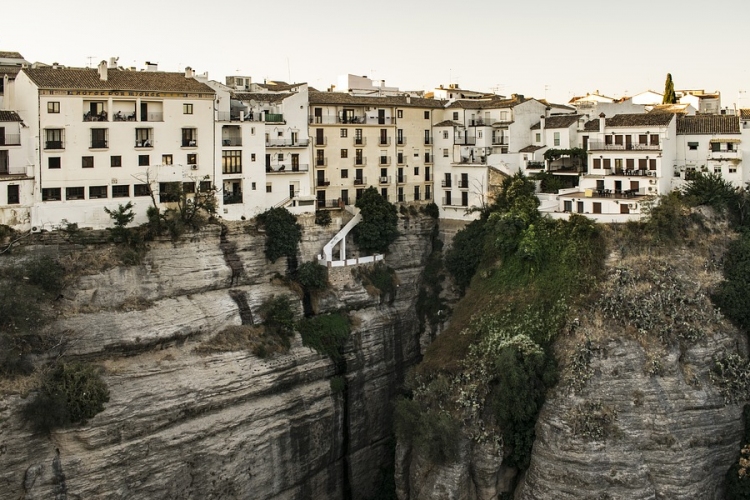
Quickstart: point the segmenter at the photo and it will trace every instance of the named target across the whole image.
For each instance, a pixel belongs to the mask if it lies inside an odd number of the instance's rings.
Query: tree
[[[127,241],[128,231],[126,227],[135,217],[134,211],[132,210],[134,206],[132,202],[128,202],[126,205],[119,204],[117,209],[110,209],[104,206],[104,210],[113,221],[114,227],[112,230],[112,238],[116,241]]]
[[[264,227],[266,233],[265,254],[268,259],[272,262],[283,256],[292,258],[296,257],[298,246],[301,239],[301,227],[297,222],[296,217],[285,208],[281,207],[272,208],[258,215],[257,220],[260,225]]]
[[[390,245],[398,236],[397,225],[398,219],[396,207],[380,195],[375,188],[371,186],[357,199],[356,206],[361,210],[362,220],[359,224],[355,226],[353,232],[355,241],[364,252],[370,252],[385,253]]]
[[[662,104],[675,104],[677,101],[673,82],[671,73],[668,73],[666,78]]]

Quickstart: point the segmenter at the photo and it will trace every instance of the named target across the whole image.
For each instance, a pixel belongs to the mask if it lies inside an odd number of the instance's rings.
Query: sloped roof
[[[439,100],[411,97],[409,102],[407,102],[407,96],[353,96],[347,93],[339,92],[317,92],[309,91],[309,104],[349,104],[354,105],[387,106],[412,107],[442,108],[446,101]]]
[[[270,81],[270,80],[263,83],[257,83],[253,82],[253,84],[270,91],[279,92],[287,92],[291,90],[300,86],[305,85],[305,82],[299,83],[289,83],[282,81]]]
[[[693,116],[677,116],[677,135],[702,135],[725,134],[740,134],[739,118],[731,115],[697,115]]]
[[[529,145],[519,150],[520,153],[532,153],[536,151],[545,147],[546,146]]]
[[[214,94],[214,90],[207,85],[192,78],[186,78],[184,73],[177,73],[154,71],[135,71],[112,68],[108,69],[107,80],[101,80],[97,69],[81,68],[47,68],[26,68],[22,69],[36,85],[44,89],[114,90],[184,92]]]
[[[509,99],[505,98],[481,99],[461,99],[451,102],[446,108],[479,109],[492,109],[511,108],[530,100],[521,95],[518,95]]]
[[[746,120],[750,119],[750,109],[744,108],[739,110],[741,119]]]
[[[287,97],[294,95],[293,93],[276,93],[258,92],[253,93],[233,93],[232,96],[235,99],[242,101],[248,101],[252,100],[262,102],[270,102],[274,103],[283,101]]]
[[[545,129],[558,129],[567,128],[577,122],[580,117],[579,115],[556,115],[556,116],[545,117]],[[532,126],[531,130],[541,129],[541,122]]]
[[[594,119],[585,123],[584,127],[584,131],[599,131],[599,121],[598,119]]]
[[[22,122],[21,117],[14,111],[0,110],[0,122]]]
[[[12,51],[0,51],[0,58],[17,59],[24,59],[22,55],[18,52]]]
[[[655,126],[668,126],[674,117],[674,115],[670,113],[640,113],[638,114],[620,114],[616,115],[611,118],[606,118],[606,127],[632,127]]]
[[[652,109],[648,113],[663,113],[684,114],[687,112],[687,108],[691,105],[687,103],[684,104],[677,103],[673,104],[666,104],[654,105]]]
[[[21,66],[5,65],[0,65],[0,78],[7,74],[12,80],[15,76],[21,71]]]
[[[438,123],[433,126],[435,127],[463,127],[463,124],[460,123],[452,120],[445,120],[443,121]]]

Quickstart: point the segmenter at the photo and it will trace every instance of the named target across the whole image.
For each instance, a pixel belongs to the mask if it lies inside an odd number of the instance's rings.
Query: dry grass
[[[195,352],[201,354],[211,354],[209,353],[249,350],[259,357],[263,358],[275,353],[286,352],[288,349],[281,340],[277,336],[268,334],[262,326],[240,325],[233,325],[225,328],[212,337],[205,341],[195,348]]]

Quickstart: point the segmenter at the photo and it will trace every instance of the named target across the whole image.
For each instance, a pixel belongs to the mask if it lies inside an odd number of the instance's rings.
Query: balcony
[[[264,117],[264,121],[267,123],[284,123],[283,114],[269,113],[265,113]]]
[[[368,143],[367,142],[366,138],[362,137],[355,137],[354,140],[354,146],[364,146]]]
[[[45,149],[52,150],[60,150],[64,149],[64,145],[63,141],[45,141]]]
[[[22,144],[20,139],[22,135],[18,134],[5,134],[4,136],[0,134],[0,146],[14,146]]]
[[[406,145],[406,137],[397,137],[396,139],[396,143],[399,147],[400,146]]]
[[[163,112],[147,112],[149,113],[142,114],[141,117],[141,121],[144,122],[162,122],[163,120]]]
[[[739,160],[742,158],[740,150],[710,150],[709,153],[708,158],[712,160]]]
[[[327,165],[327,157],[322,158],[318,157],[320,158],[316,158],[315,165],[318,167],[326,167]]]
[[[326,178],[316,178],[316,187],[326,187],[330,185],[330,181]]]
[[[661,151],[661,144],[608,144],[604,141],[589,141],[588,146],[588,151]]]
[[[355,157],[354,161],[354,165],[357,166],[363,166],[367,164],[367,158],[363,157]]]
[[[457,184],[459,189],[469,189],[469,183],[468,179],[461,179],[463,180],[459,180]]]
[[[456,207],[461,206],[469,206],[467,205],[461,205],[458,201],[448,197],[443,197],[442,200],[442,206]]]
[[[540,170],[545,168],[545,162],[541,161],[528,161],[526,165],[526,169],[533,170]]]
[[[476,145],[476,136],[469,134],[456,134],[454,137],[454,145]]]
[[[484,165],[486,162],[486,157],[481,155],[475,157],[467,156],[462,156],[459,161],[453,163],[464,164],[477,164]]]
[[[397,164],[400,165],[406,165],[407,161],[406,160],[406,155],[399,155],[401,156],[397,156]]]
[[[444,188],[451,188],[452,186],[452,182],[450,179],[446,179],[441,181],[441,186]]]
[[[430,173],[426,173],[425,176],[425,182],[430,182],[434,179],[433,178]]]
[[[266,166],[266,172],[276,174],[291,174],[301,172],[309,172],[309,165],[307,164],[289,165],[284,164],[280,165]]]
[[[336,209],[341,208],[341,204],[343,200],[337,199],[317,199],[317,209]]]
[[[181,145],[182,143],[182,147],[197,147],[197,140],[193,139],[183,139]]]
[[[221,145],[224,146],[234,147],[238,146],[242,146],[242,137],[238,135],[231,136],[221,137]]]
[[[378,142],[379,146],[390,146],[391,142],[391,141],[390,137],[379,137],[379,138]]]
[[[391,158],[388,156],[379,156],[379,165],[389,165],[391,162]]]
[[[424,145],[432,145],[433,143],[434,142],[432,137],[425,137],[424,140]]]
[[[325,136],[321,136],[323,137],[316,137],[314,140],[314,145],[317,146],[326,146],[327,144],[327,137]]]
[[[103,111],[99,113],[91,113],[90,111],[83,114],[83,122],[104,122],[108,121],[107,111]]]
[[[493,136],[492,141],[492,145],[508,145],[508,139],[510,139],[506,136],[502,136],[496,137],[498,136]]]
[[[108,148],[108,144],[107,140],[104,140],[100,139],[98,140],[92,140],[91,143],[91,149],[104,149]]]
[[[309,116],[309,124],[322,124],[326,125],[341,124],[357,125],[361,124],[372,125],[392,125],[396,123],[395,117],[385,117],[381,118],[377,117],[368,117],[363,115],[351,116],[340,116]]]
[[[434,162],[433,158],[435,158],[431,155],[426,153],[424,156],[424,163],[427,164],[431,164]]]
[[[355,177],[354,180],[354,185],[357,186],[362,186],[367,184],[367,180],[366,177]]]
[[[127,121],[136,121],[136,113],[135,111],[123,113],[122,111],[118,111],[112,115],[113,121],[117,122],[120,121],[124,122]]]
[[[234,193],[230,192],[228,193],[224,193],[223,198],[223,204],[226,205],[235,204],[239,204],[243,203],[242,192],[238,192]]]
[[[405,184],[407,181],[406,182],[407,176],[405,175],[398,175],[397,174],[396,179],[397,184]]]
[[[379,177],[379,184],[384,185],[390,184],[391,183],[391,179],[390,176],[383,176]]]
[[[266,141],[266,147],[307,147],[309,144],[309,139],[299,140],[295,141],[291,139],[277,139]]]
[[[150,139],[146,139],[142,140],[136,140],[135,143],[135,148],[152,148],[153,146],[153,141]]]

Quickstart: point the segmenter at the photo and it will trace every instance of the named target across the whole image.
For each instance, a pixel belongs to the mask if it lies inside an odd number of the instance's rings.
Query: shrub
[[[326,266],[321,265],[316,262],[311,261],[301,264],[296,271],[296,280],[305,290],[310,291],[325,290],[328,286],[328,271]]]
[[[350,326],[348,318],[344,315],[339,313],[322,315],[302,319],[298,322],[297,327],[301,335],[303,345],[314,349],[319,353],[327,356],[334,361],[340,361],[343,357],[343,348],[349,336],[350,330]]]
[[[411,444],[420,455],[424,456],[432,462],[441,464],[456,460],[458,456],[458,446],[460,439],[460,427],[457,421],[448,413],[442,410],[422,408],[418,402],[410,399],[401,398],[396,401],[394,415],[394,428],[398,440]]]
[[[398,236],[397,226],[398,218],[396,207],[380,195],[375,188],[371,186],[357,199],[356,206],[361,209],[362,221],[353,228],[354,239],[361,250],[367,253],[385,253],[390,245]]]
[[[109,402],[109,390],[94,366],[77,363],[60,363],[43,382],[36,396],[26,407],[24,413],[27,420],[35,430],[45,432],[72,424],[85,422],[104,409],[104,403]]]
[[[132,222],[135,217],[134,211],[132,210],[134,206],[132,202],[128,202],[126,205],[119,204],[117,209],[109,209],[104,206],[104,210],[112,220],[114,226],[111,233],[112,239],[116,242],[129,242],[129,236],[126,226]]]
[[[330,379],[330,384],[332,392],[335,394],[343,392],[346,388],[346,381],[345,377],[341,376],[335,376]]]
[[[486,220],[480,219],[471,222],[457,233],[454,237],[451,248],[445,254],[445,267],[451,274],[455,282],[463,292],[468,286],[480,263],[483,254]]]
[[[259,314],[264,321],[264,325],[269,333],[280,337],[284,342],[286,347],[288,347],[289,338],[293,335],[295,323],[294,322],[294,313],[291,307],[291,302],[287,296],[272,296],[264,301],[259,308]]]
[[[272,262],[283,256],[294,258],[297,254],[298,249],[298,245],[301,239],[301,226],[296,222],[296,217],[283,207],[278,208],[272,208],[258,215],[257,220],[260,225],[264,227],[266,233],[265,252],[266,257]]]
[[[31,284],[40,288],[51,296],[56,297],[63,288],[65,275],[64,270],[58,261],[48,256],[44,256],[28,261],[24,266],[25,276]]]
[[[387,297],[391,302],[395,297],[396,289],[398,281],[394,270],[380,261],[373,266],[366,268],[361,272],[360,276],[363,280],[365,286],[372,295],[380,295],[382,303]],[[367,287],[373,287],[376,291]]]
[[[697,172],[686,184],[683,189],[684,196],[691,205],[703,205],[710,206],[721,213],[726,213],[728,209],[733,208],[737,205],[738,197],[738,192],[731,182],[724,179],[721,174]]]
[[[730,244],[725,255],[723,274],[724,278],[711,298],[715,305],[720,308],[727,318],[743,331],[750,332],[750,294],[746,293],[750,286],[750,234],[744,233],[736,240]]]
[[[421,209],[425,215],[427,215],[435,219],[439,218],[439,207],[433,202],[431,202],[426,205],[422,206]]]
[[[331,224],[332,220],[331,216],[330,211],[326,210],[317,210],[315,213],[315,224],[326,227]]]

